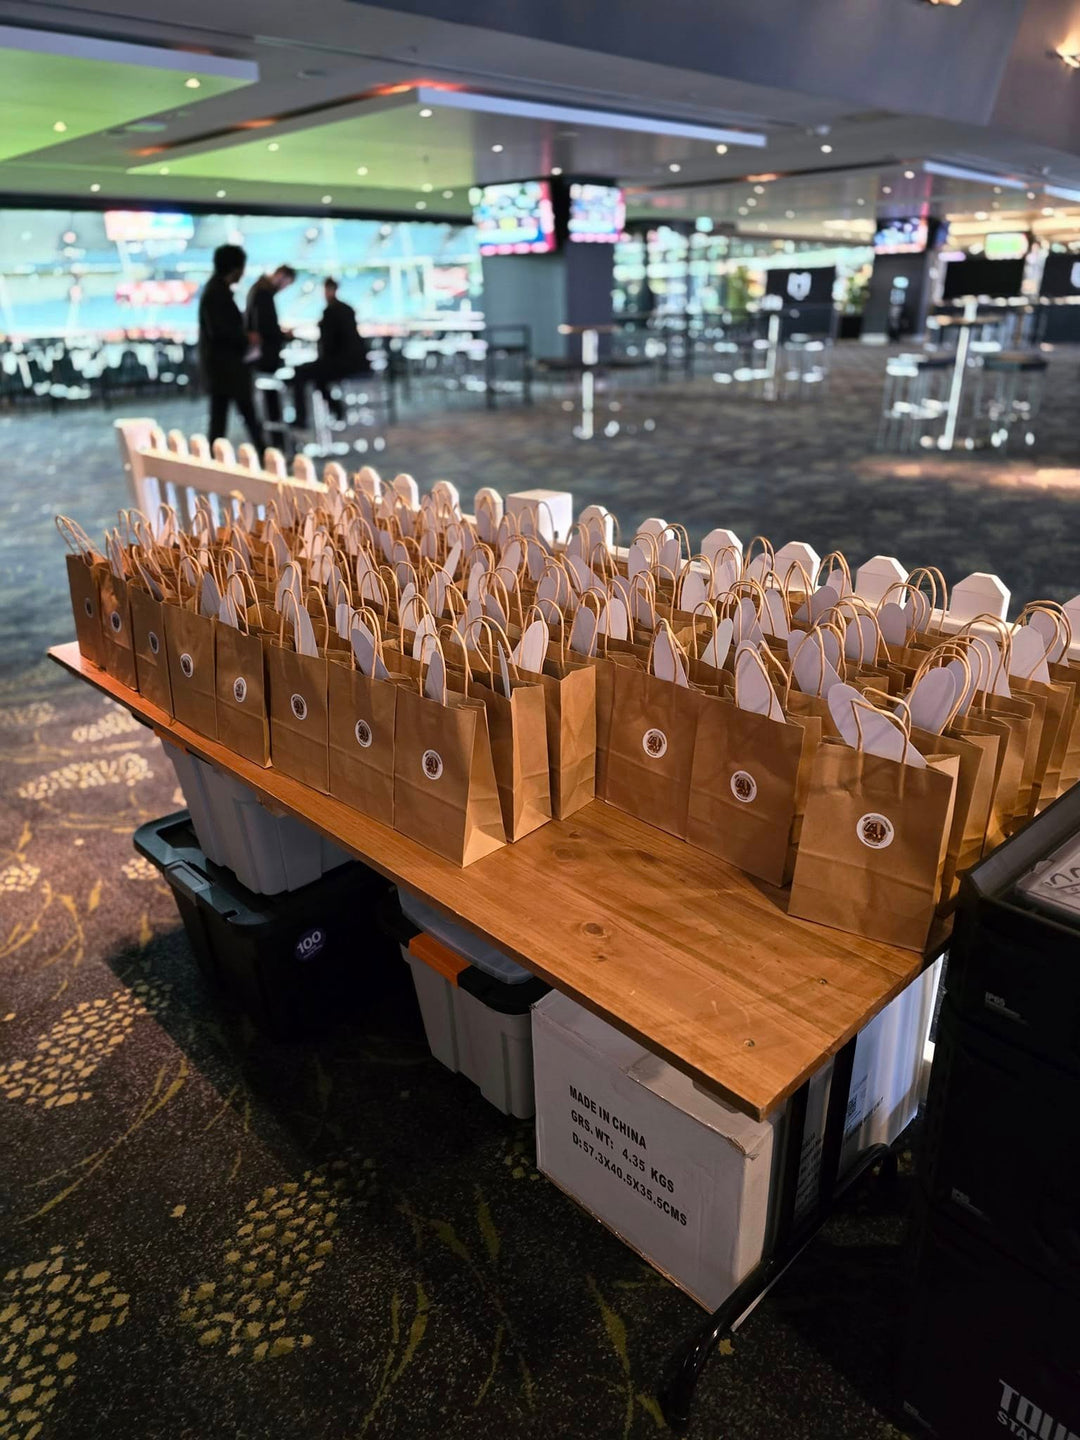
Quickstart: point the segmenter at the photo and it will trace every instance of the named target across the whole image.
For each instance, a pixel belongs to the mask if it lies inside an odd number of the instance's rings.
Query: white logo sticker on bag
[[[366,748],[371,746],[373,738],[371,727],[365,720],[359,719],[356,723],[354,730],[356,741],[361,747]]]
[[[730,788],[735,798],[742,803],[751,803],[756,797],[758,788],[753,776],[744,770],[738,770],[730,778]]]
[[[435,750],[429,749],[422,754],[422,767],[424,775],[431,780],[438,780],[443,774],[443,762],[441,757]]]
[[[291,697],[290,702],[291,709],[294,716],[297,720],[302,721],[306,719],[308,712],[308,706],[304,697],[298,693],[294,693]]]
[[[237,704],[242,704],[245,702],[248,688],[246,679],[242,676],[238,676],[233,683],[233,695]]]
[[[194,663],[190,654],[185,652],[180,655],[180,668],[183,675],[187,678],[192,678],[194,671]]]
[[[857,823],[856,832],[860,841],[869,848],[883,849],[891,845],[895,836],[894,824],[885,816],[878,813],[867,813],[860,817]]]
[[[158,635],[153,631],[148,631],[148,642],[151,653],[156,656],[159,652],[160,648],[160,643]]]
[[[645,754],[652,759],[660,759],[666,752],[668,744],[666,735],[660,729],[652,728],[645,732],[642,738],[642,744]]]
[[[94,612],[92,600],[89,598],[84,598],[84,609],[87,616],[92,617]]]
[[[119,611],[112,611],[109,617],[109,622],[114,633],[119,634],[122,628],[122,618]]]

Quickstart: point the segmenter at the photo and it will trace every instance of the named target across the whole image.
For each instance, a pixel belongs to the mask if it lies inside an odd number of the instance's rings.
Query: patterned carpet
[[[121,1435],[177,1440],[293,1434],[320,1440],[372,1437],[649,1437],[663,1430],[652,1391],[662,1358],[699,1315],[695,1306],[535,1173],[531,1126],[505,1120],[426,1055],[414,1008],[400,997],[343,1023],[320,1044],[270,1044],[200,982],[169,892],[130,846],[133,828],[178,806],[174,777],[149,732],[41,659],[47,644],[72,634],[53,513],[68,510],[96,534],[126,499],[107,415],[84,411],[0,418],[0,594],[0,1174],[0,1440]],[[713,524],[845,548],[856,561],[877,550],[940,563],[952,579],[974,568],[1001,570],[1019,599],[1077,592],[1076,360],[1055,358],[1041,448],[1030,461],[895,461],[872,452],[883,357],[841,352],[827,393],[811,405],[784,408],[725,397],[707,381],[623,398],[623,424],[656,419],[653,432],[583,445],[569,437],[570,416],[551,401],[527,411],[427,413],[391,432],[384,469],[508,489],[543,484],[613,505],[628,526],[650,511],[685,521],[696,535]],[[705,1374],[691,1434],[703,1440],[880,1440],[900,1434],[887,1419],[903,1298],[903,1216],[911,1185],[888,1196],[866,1183]],[[197,428],[202,412],[177,402],[158,411],[162,423]]]

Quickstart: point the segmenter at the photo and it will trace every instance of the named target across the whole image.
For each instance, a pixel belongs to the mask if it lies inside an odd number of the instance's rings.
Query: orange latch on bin
[[[412,938],[408,945],[409,952],[456,986],[461,972],[469,967],[469,962],[426,933],[422,932]]]

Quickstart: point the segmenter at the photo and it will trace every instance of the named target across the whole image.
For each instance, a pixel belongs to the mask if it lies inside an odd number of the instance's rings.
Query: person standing
[[[253,368],[259,373],[273,376],[280,367],[283,348],[290,335],[281,327],[276,310],[275,296],[296,280],[296,271],[292,266],[281,264],[270,274],[262,274],[249,289],[246,306],[246,323],[248,331],[259,335],[260,354]],[[273,422],[281,421],[281,407],[280,392],[270,389],[264,395],[266,418]]]
[[[358,332],[355,310],[338,297],[338,283],[329,277],[323,282],[326,307],[319,323],[318,358],[296,368],[293,384],[297,428],[307,429],[307,387],[315,383],[338,419],[343,418],[343,407],[330,396],[329,386],[333,381],[349,377],[369,374],[371,370],[366,343]]]
[[[216,249],[213,256],[214,272],[204,288],[199,303],[199,359],[203,382],[210,399],[208,432],[210,443],[227,435],[229,403],[235,403],[245,424],[251,441],[261,454],[263,446],[262,430],[254,410],[252,374],[249,361],[257,350],[259,335],[247,332],[244,320],[231,291],[242,277],[246,263],[246,252],[239,245],[225,244]]]

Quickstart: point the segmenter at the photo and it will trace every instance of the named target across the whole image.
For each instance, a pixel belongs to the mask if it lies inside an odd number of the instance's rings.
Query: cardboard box
[[[528,533],[538,533],[550,543],[556,541],[565,542],[573,524],[573,495],[569,492],[561,492],[540,488],[510,494],[505,497],[505,514],[517,517],[519,525]],[[524,515],[530,517],[527,524],[523,519]]]
[[[762,1123],[740,1114],[631,1039],[554,991],[532,1009],[538,1166],[543,1173],[676,1284],[710,1310],[718,1307],[761,1259],[772,1233],[776,1190],[788,1139],[786,1106]],[[925,1041],[933,1015],[941,962],[918,978],[864,1029],[857,1042],[841,1160],[842,1174],[868,1145],[894,1142],[918,1110]],[[831,1061],[811,1082],[801,1148],[796,1218],[810,1211],[819,1185],[822,1138],[832,1074]]]
[[[554,992],[533,1007],[533,1040],[539,1169],[707,1309],[716,1308],[761,1259],[767,1228],[776,1133],[773,1121],[756,1122],[706,1094],[687,1077],[569,999]]]

